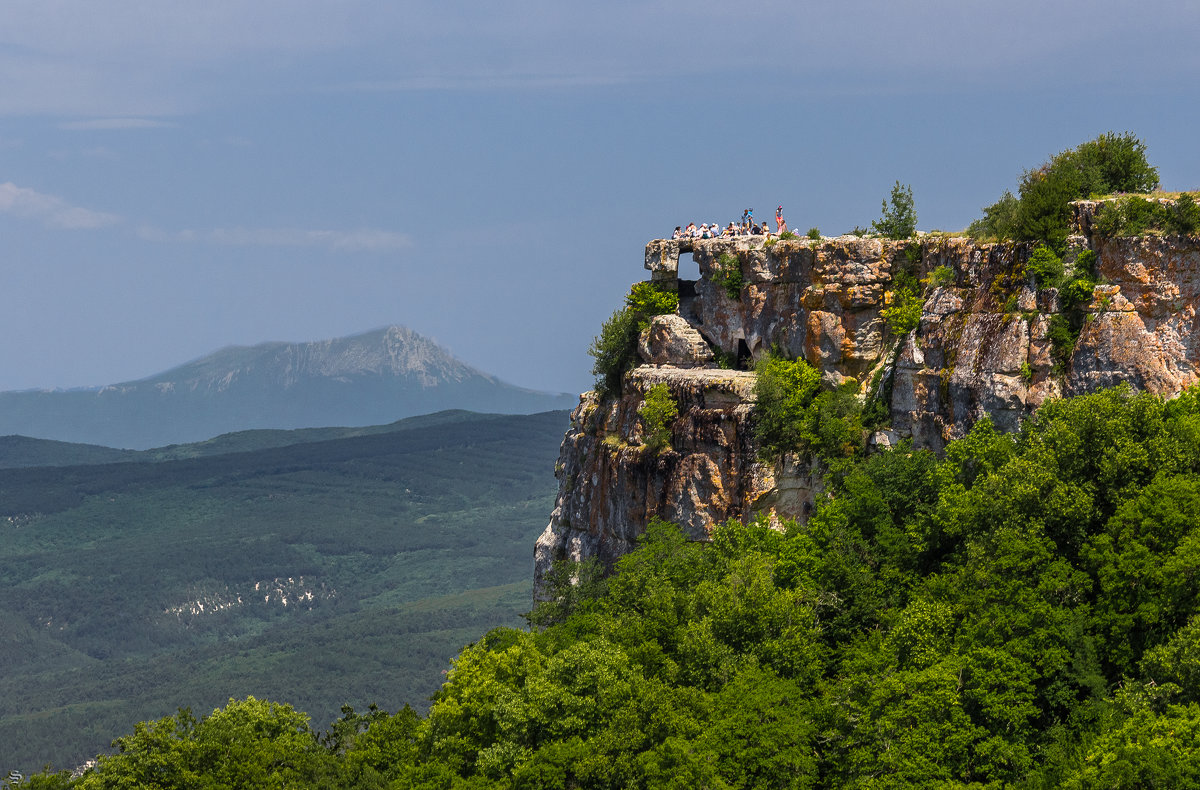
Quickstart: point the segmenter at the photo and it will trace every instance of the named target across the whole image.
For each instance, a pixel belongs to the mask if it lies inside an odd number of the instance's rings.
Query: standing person
[[[782,214],[782,205],[778,205],[776,213],[776,220],[778,232],[780,235],[787,230],[787,225]]]

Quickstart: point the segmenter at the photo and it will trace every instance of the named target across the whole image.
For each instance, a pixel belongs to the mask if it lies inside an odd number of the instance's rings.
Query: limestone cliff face
[[[584,393],[563,442],[556,474],[561,488],[550,523],[535,545],[536,577],[540,580],[554,561],[565,558],[575,560],[596,556],[608,566],[632,548],[652,516],[681,524],[692,538],[705,539],[713,525],[729,518],[745,518],[764,509],[801,512],[812,497],[813,478],[788,467],[786,480],[777,480],[777,469],[760,461],[751,426],[753,373],[742,371],[642,366],[628,374],[622,397],[601,402],[594,393]],[[649,387],[665,383],[678,404],[680,417],[674,423],[669,450],[653,452],[643,445],[645,427],[638,410]]]
[[[717,370],[697,342],[697,335],[723,356],[749,362],[775,348],[815,365],[831,385],[855,379],[864,397],[884,397],[891,410],[891,428],[874,438],[884,445],[908,438],[917,446],[939,450],[986,414],[1002,429],[1011,430],[1048,398],[1080,394],[1122,382],[1169,397],[1200,379],[1200,238],[1155,236],[1105,239],[1091,233],[1097,204],[1084,201],[1073,206],[1075,230],[1067,260],[1069,269],[1080,250],[1094,250],[1101,283],[1074,316],[1079,333],[1072,353],[1055,355],[1049,328],[1062,309],[1056,289],[1037,289],[1025,270],[1032,244],[980,244],[965,238],[927,235],[910,242],[848,237],[778,241],[765,246],[763,237],[650,242],[644,261],[653,281],[680,290],[679,316],[658,321],[643,337],[641,356],[648,364],[631,372],[621,399],[600,404],[592,393],[584,396],[562,447],[559,469],[560,496],[549,526],[537,543],[538,578],[556,558],[596,556],[609,563],[629,549],[652,515],[682,523],[691,535],[702,540],[716,522],[766,513],[803,518],[820,486],[813,469],[766,465],[758,459],[752,428],[753,373]],[[665,381],[681,407],[669,452],[653,456],[640,449],[642,428],[637,411],[647,388]],[[893,282],[901,270],[926,281],[920,325],[907,335],[893,336],[881,312],[891,303]],[[745,284],[736,300],[712,279],[723,257],[736,259]],[[678,255],[690,252],[700,269],[698,281],[678,280]]]

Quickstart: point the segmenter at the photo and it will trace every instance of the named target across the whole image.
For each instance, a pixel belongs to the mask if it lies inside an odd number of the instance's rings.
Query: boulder
[[[648,328],[643,331],[639,339],[638,350],[640,357],[646,364],[684,368],[715,367],[715,357],[701,334],[679,315],[670,314],[653,317]]]

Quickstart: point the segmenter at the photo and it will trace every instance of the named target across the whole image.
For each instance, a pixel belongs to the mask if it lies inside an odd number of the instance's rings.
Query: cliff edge
[[[651,241],[644,258],[653,282],[679,293],[678,315],[656,317],[640,342],[641,365],[627,374],[620,396],[604,400],[586,392],[574,412],[555,471],[561,488],[551,520],[534,549],[537,588],[555,560],[597,557],[608,566],[629,550],[652,516],[680,523],[692,537],[703,540],[716,522],[761,514],[804,519],[820,486],[820,472],[795,457],[773,463],[761,460],[753,434],[753,372],[717,369],[716,358],[747,366],[774,348],[791,358],[803,358],[819,370],[827,384],[856,386],[862,398],[881,399],[891,422],[869,440],[884,447],[909,438],[915,446],[939,450],[986,415],[1002,430],[1013,430],[1046,399],[1085,393],[1120,383],[1169,397],[1200,379],[1200,239],[1190,236],[1103,237],[1093,229],[1099,201],[1072,203],[1073,231],[1064,260],[1067,279],[1086,265],[1088,271],[1070,293],[1039,285],[1029,265],[1033,243],[984,243],[938,233],[900,241],[853,237],[767,241],[764,237]],[[648,453],[638,409],[650,387],[664,383],[679,406],[669,449]],[[920,283],[920,315],[911,331],[898,332],[886,317],[904,280]],[[679,279],[679,257],[690,252],[699,268],[698,280]],[[740,272],[742,288],[734,299],[721,281],[732,265]]]

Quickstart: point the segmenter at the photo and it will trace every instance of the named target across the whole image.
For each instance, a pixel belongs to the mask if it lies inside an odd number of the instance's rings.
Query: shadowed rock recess
[[[1027,243],[979,243],[967,238],[933,235],[898,241],[851,237],[765,241],[762,237],[649,242],[644,259],[652,281],[680,293],[678,315],[656,317],[638,345],[643,364],[627,374],[621,396],[603,401],[586,392],[573,414],[556,469],[560,487],[555,509],[535,549],[537,588],[555,560],[597,557],[608,567],[631,548],[653,515],[679,523],[695,539],[705,539],[716,522],[765,514],[804,519],[822,482],[820,471],[793,457],[776,464],[760,460],[753,434],[753,372],[717,369],[714,355],[749,363],[776,348],[786,356],[808,360],[831,386],[854,379],[863,398],[882,398],[890,410],[890,425],[869,439],[873,445],[890,445],[904,439],[937,452],[987,414],[1000,429],[1013,430],[1047,398],[1077,395],[1125,382],[1137,389],[1171,397],[1200,379],[1200,239],[1176,236],[1103,237],[1093,231],[1098,202],[1073,203],[1073,231],[1065,260],[1068,275],[1085,249],[1096,253],[1096,284],[1089,300],[1076,305],[1071,316],[1078,335],[1073,350],[1053,347],[1050,324],[1064,313],[1056,288],[1038,288],[1024,269],[1034,247]],[[648,389],[665,383],[679,406],[668,450],[652,454],[641,445],[645,427],[638,411]],[[895,279],[903,271],[924,282],[920,323],[908,334],[893,335],[881,313],[892,301]],[[721,255],[736,257],[744,285],[735,300],[714,277]],[[691,253],[700,270],[698,281],[678,279],[679,254]]]

